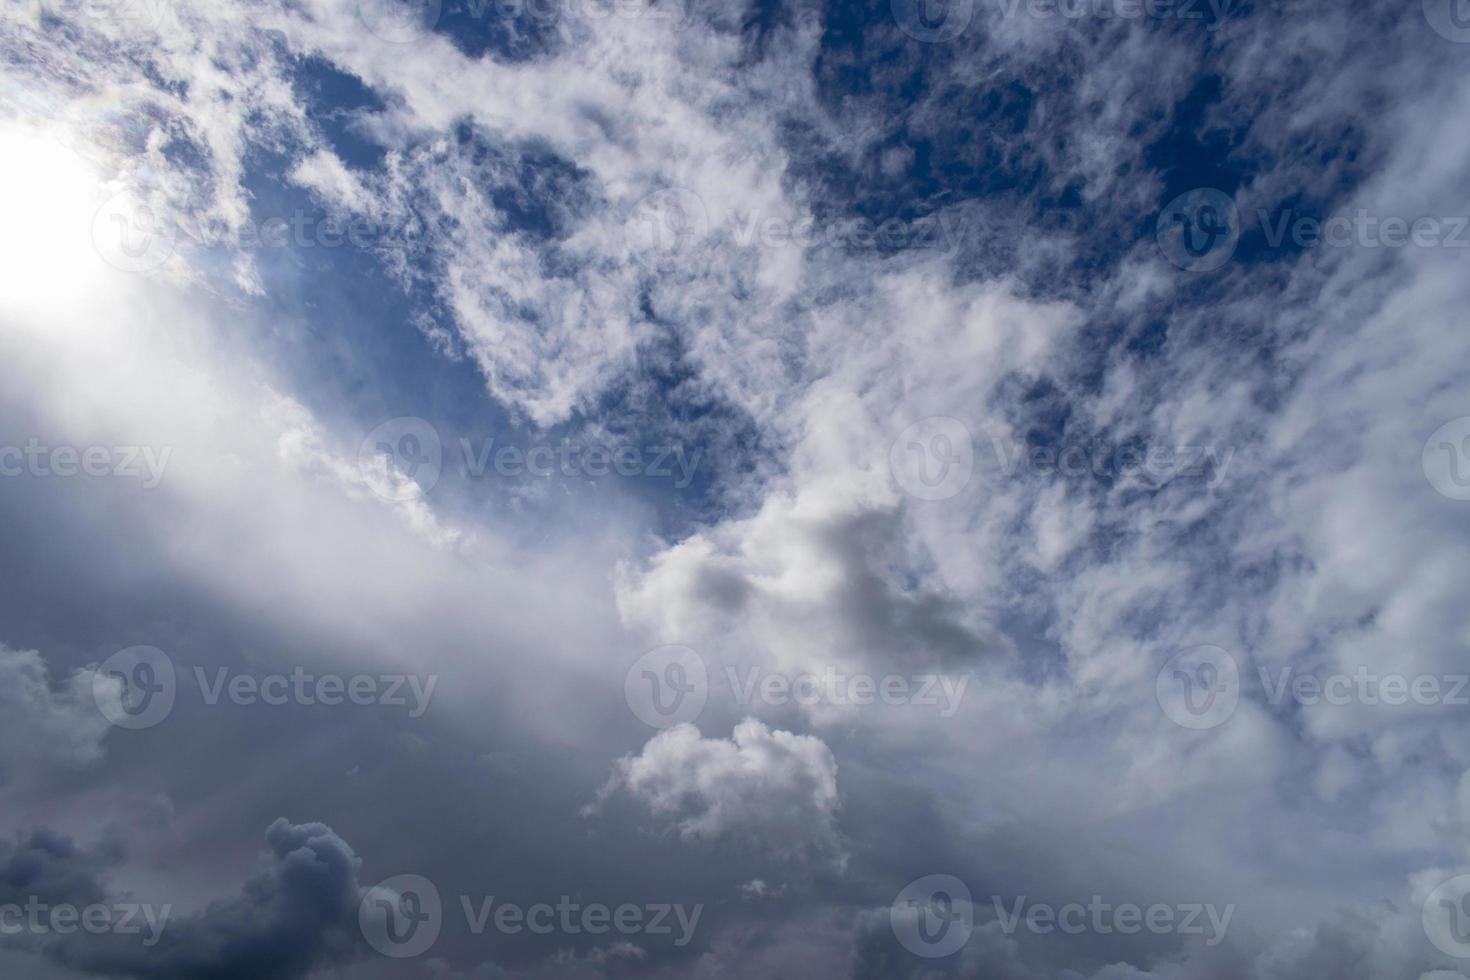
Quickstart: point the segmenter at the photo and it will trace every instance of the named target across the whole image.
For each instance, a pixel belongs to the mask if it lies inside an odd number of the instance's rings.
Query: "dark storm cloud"
[[[267,849],[237,897],[215,902],[199,913],[165,920],[155,945],[145,946],[136,935],[72,935],[43,945],[47,955],[67,967],[102,976],[128,977],[140,980],[294,980],[324,963],[345,961],[362,950],[357,924],[359,860],[349,845],[323,824],[292,824],[281,818],[266,831]],[[80,879],[67,901],[84,905],[104,900],[93,879]]]
[[[92,849],[81,847],[69,837],[44,830],[37,830],[0,843],[0,904],[22,902],[33,896],[45,901],[87,904],[103,900],[107,893],[100,878],[107,869],[120,863],[126,854],[120,841],[108,841]]]

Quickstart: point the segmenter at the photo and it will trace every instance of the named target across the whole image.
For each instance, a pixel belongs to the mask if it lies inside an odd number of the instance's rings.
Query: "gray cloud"
[[[341,962],[359,955],[363,946],[357,924],[359,859],[344,841],[323,824],[292,824],[281,818],[266,831],[267,846],[255,873],[246,881],[239,896],[214,902],[198,914],[165,917],[155,945],[145,945],[137,935],[103,934],[73,934],[44,943],[45,954],[64,966],[91,974],[157,980],[227,980],[250,977],[302,978],[323,963]],[[80,905],[104,900],[95,880],[72,874],[57,899]],[[48,866],[76,863],[67,845],[47,848]]]

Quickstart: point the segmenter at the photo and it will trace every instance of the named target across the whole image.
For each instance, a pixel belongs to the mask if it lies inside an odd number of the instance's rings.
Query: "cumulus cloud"
[[[92,848],[81,847],[70,838],[53,832],[41,830],[18,835],[13,839],[0,841],[0,901],[23,905],[33,897],[45,902],[66,902],[85,905],[102,900],[107,894],[102,878],[107,869],[120,863],[126,854],[119,840],[106,841]]]
[[[267,847],[254,874],[246,881],[239,896],[211,903],[204,911],[183,917],[164,917],[154,945],[144,946],[137,936],[77,934],[46,944],[46,954],[65,966],[97,975],[172,980],[189,978],[304,977],[319,965],[353,958],[363,950],[357,920],[360,890],[356,879],[360,861],[349,845],[323,824],[293,824],[281,818],[266,831]],[[65,900],[78,903],[97,900],[84,895],[68,895]]]
[[[0,789],[21,785],[59,769],[73,769],[97,763],[103,755],[102,742],[110,727],[93,699],[91,674],[81,671],[71,674],[59,688],[53,687],[47,664],[37,651],[19,651],[0,645]]]
[[[1006,16],[1007,4],[974,4],[970,29],[947,45],[917,42],[885,3],[775,10],[740,4],[659,18],[662,3],[508,42],[505,23],[391,43],[369,30],[353,0],[159,5],[142,20],[61,8],[0,23],[10,122],[54,133],[85,160],[85,180],[55,182],[54,156],[28,157],[2,200],[25,224],[4,254],[22,274],[0,299],[6,437],[175,446],[168,481],[147,500],[69,483],[52,497],[11,481],[6,498],[47,515],[59,598],[13,633],[28,645],[97,611],[89,651],[128,626],[207,632],[204,593],[218,634],[262,621],[351,665],[431,661],[453,675],[443,727],[399,738],[427,759],[480,757],[490,697],[503,699],[508,739],[555,746],[545,788],[528,779],[487,805],[519,835],[553,825],[631,747],[611,665],[642,642],[689,641],[718,663],[978,672],[963,710],[940,723],[876,711],[817,717],[821,738],[742,720],[727,741],[680,725],[617,762],[604,791],[704,855],[722,893],[757,897],[680,972],[638,948],[582,948],[541,961],[538,975],[802,975],[1159,978],[1458,976],[1424,947],[1417,902],[1470,853],[1463,718],[1451,706],[1281,703],[1259,680],[1282,672],[1455,673],[1464,662],[1467,511],[1426,485],[1418,457],[1430,431],[1467,411],[1464,253],[1445,248],[1274,250],[1252,233],[1218,275],[1182,273],[1161,257],[1151,226],[1165,200],[1196,185],[1218,185],[1250,224],[1292,208],[1414,217],[1459,209],[1470,136],[1446,123],[1470,103],[1463,52],[1432,33],[1415,4],[1255,6],[1211,25]],[[710,498],[577,508],[541,494],[556,534],[607,534],[614,548],[548,546],[520,496],[483,483],[430,496],[394,465],[354,460],[368,416],[406,402],[544,432],[636,432],[650,420],[727,452]],[[111,944],[61,943],[52,957],[88,970],[160,977],[297,975],[344,956],[357,859],[326,827],[279,824],[245,894],[183,920],[148,957]],[[885,933],[881,892],[938,864],[1009,889],[1085,898],[1097,891],[1237,898],[1241,935],[1213,952],[1102,939],[1080,954],[981,926],[956,964],[917,963]],[[8,789],[97,762],[105,729],[77,675],[50,676],[38,655],[0,648],[0,771]],[[147,279],[100,268],[86,229],[92,207],[118,189],[226,242],[216,249],[182,236]],[[1229,649],[1245,678],[1234,715],[1215,731],[1184,731],[1159,710],[1154,680],[1173,651],[1205,642]],[[907,425],[936,415],[958,421],[975,451],[974,475],[948,499],[921,500],[897,480],[890,454]],[[393,230],[391,245],[365,256],[241,245],[246,227],[300,201]],[[1210,480],[1037,468],[1025,453],[1067,447],[1209,447]],[[0,848],[0,869],[50,890],[95,895],[115,856],[40,834]],[[141,735],[120,770],[183,784],[181,822],[220,827],[241,792],[199,782],[198,762]],[[944,249],[771,241],[766,224],[836,226],[853,219],[940,218]],[[772,863],[849,871],[797,917],[770,871],[752,880],[749,853]],[[445,765],[414,803],[449,825],[479,774]],[[467,952],[435,967],[442,975],[501,976]],[[872,846],[856,847],[837,821],[857,808]],[[130,603],[137,580],[168,596]],[[269,660],[254,632],[240,656]]]
[[[716,840],[728,837],[783,860],[844,865],[848,858],[836,821],[841,802],[837,784],[837,766],[830,748],[817,737],[772,729],[757,720],[748,719],[737,724],[730,739],[704,738],[693,725],[678,725],[653,737],[638,755],[622,759],[602,793],[603,799],[622,789],[687,840]]]

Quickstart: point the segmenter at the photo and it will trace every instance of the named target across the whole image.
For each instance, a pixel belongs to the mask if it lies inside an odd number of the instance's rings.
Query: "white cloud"
[[[669,819],[684,839],[734,838],[754,845],[758,851],[791,861],[845,864],[847,857],[835,822],[840,805],[836,764],[831,751],[820,738],[771,729],[753,718],[737,723],[730,739],[703,738],[697,728],[688,724],[676,726],[653,737],[638,755],[622,759],[602,796],[622,789],[644,804],[654,816]]]

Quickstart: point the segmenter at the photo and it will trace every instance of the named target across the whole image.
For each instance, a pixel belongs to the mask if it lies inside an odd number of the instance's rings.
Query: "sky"
[[[1463,0],[796,0],[7,0],[0,31],[0,975],[37,980],[778,980],[1462,980],[1470,975],[1470,512],[1470,6]]]

